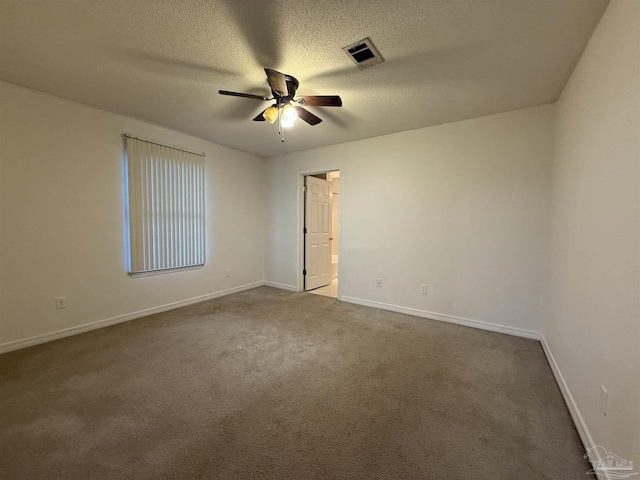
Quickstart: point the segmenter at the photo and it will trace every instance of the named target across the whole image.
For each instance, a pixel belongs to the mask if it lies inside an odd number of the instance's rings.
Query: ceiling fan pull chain
[[[284,142],[284,129],[282,126],[282,107],[281,100],[279,100],[278,103],[278,123],[279,133],[281,137],[281,142]]]

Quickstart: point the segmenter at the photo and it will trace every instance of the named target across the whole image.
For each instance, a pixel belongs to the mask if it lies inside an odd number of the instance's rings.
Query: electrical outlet
[[[382,286],[382,280],[381,278],[377,278],[376,281],[376,287],[381,288]]]
[[[426,284],[422,284],[421,287],[421,294],[422,294],[426,295],[428,292],[428,286]]]
[[[64,297],[57,297],[55,300],[56,309],[63,309],[67,307],[66,298]]]
[[[608,401],[608,392],[605,386],[601,385],[600,398],[600,409],[605,416],[607,415]]]
[[[230,269],[226,269],[225,272],[225,277],[230,277],[231,275],[231,271]]]

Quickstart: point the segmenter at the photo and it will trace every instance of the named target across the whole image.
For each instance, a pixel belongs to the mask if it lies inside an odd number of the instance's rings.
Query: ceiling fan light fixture
[[[276,120],[278,116],[279,111],[277,107],[274,105],[265,110],[263,114],[263,116],[269,123],[273,124]]]
[[[294,107],[290,104],[286,104],[282,110],[282,125],[284,128],[288,128],[292,127],[298,117],[298,115]]]

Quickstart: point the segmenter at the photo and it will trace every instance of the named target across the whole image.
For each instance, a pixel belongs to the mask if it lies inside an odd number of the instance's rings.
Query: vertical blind
[[[125,135],[129,199],[130,273],[135,274],[156,272],[204,265],[205,257],[204,171],[204,155],[191,152]]]

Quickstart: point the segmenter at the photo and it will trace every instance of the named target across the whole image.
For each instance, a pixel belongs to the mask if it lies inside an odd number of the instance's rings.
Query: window
[[[191,152],[130,136],[124,134],[128,177],[129,251],[129,272],[134,275],[164,272],[180,269],[204,266],[205,256],[204,197],[204,154]]]

